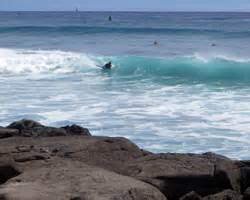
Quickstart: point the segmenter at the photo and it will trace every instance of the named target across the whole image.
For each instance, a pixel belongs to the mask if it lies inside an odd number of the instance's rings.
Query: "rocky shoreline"
[[[222,156],[211,153],[199,154],[174,154],[170,153],[156,154],[141,149],[127,139],[123,138],[100,137],[92,136],[87,129],[75,125],[58,128],[48,127],[31,120],[23,120],[13,123],[6,127],[0,127],[0,200],[43,200],[47,199],[70,200],[181,200],[250,200],[250,161],[234,161]]]

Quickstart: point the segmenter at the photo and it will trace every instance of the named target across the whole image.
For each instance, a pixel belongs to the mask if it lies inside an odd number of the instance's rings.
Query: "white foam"
[[[19,50],[6,49],[0,48],[0,73],[13,73],[17,74],[22,73],[37,73],[48,72],[67,73],[76,71],[80,71],[82,67],[93,67],[97,65],[97,64],[93,56],[89,56],[89,55],[71,52],[66,52],[54,50],[55,51],[47,51],[41,50],[35,51],[29,50],[25,50],[17,49]]]

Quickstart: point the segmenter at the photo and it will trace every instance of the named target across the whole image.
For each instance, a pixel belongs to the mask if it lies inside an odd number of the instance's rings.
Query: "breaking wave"
[[[231,81],[229,80],[246,81],[250,81],[250,60],[244,59],[238,59],[221,56],[215,56],[208,58],[203,57],[197,54],[192,56],[173,58],[157,58],[133,56],[122,56],[112,57],[96,56],[80,53],[57,51],[44,51],[22,50],[0,49],[0,74],[10,74],[33,73],[82,73],[95,70],[101,71],[100,67],[106,62],[111,60],[113,63],[113,69],[110,71],[112,76],[125,76],[146,78],[153,77],[169,77],[182,79],[184,78],[201,81],[222,80]]]

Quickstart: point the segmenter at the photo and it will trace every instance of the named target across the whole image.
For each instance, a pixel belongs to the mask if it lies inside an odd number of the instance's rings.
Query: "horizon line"
[[[164,11],[140,10],[80,10],[78,9],[77,11],[73,9],[71,10],[0,10],[0,12],[147,12],[151,13],[155,12],[162,13],[178,13],[176,12],[183,13],[195,13],[193,12],[200,13],[236,13],[250,13],[250,11],[238,10],[230,11],[224,10],[206,11],[200,10],[202,11],[194,11],[196,10],[190,11],[181,10],[171,11]]]

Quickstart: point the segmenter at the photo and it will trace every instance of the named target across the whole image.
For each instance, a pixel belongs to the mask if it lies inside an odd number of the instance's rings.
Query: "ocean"
[[[250,159],[250,17],[250,13],[225,13],[171,12],[167,13],[147,12],[0,12],[0,126],[4,126],[12,122],[23,118],[36,120],[46,125],[55,126],[62,126],[75,123],[90,129],[92,135],[119,136],[126,137],[130,139],[142,148],[155,152],[201,153],[210,151],[224,155],[234,159]],[[110,61],[114,64],[111,70],[103,70],[99,67]],[[112,21],[107,20],[112,15]]]

